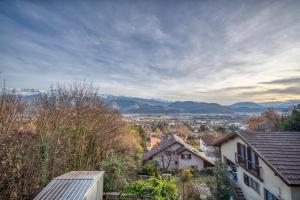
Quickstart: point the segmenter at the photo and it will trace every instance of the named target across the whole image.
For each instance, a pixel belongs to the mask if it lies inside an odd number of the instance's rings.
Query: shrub
[[[107,158],[100,162],[100,169],[105,171],[104,182],[104,191],[117,191],[124,188],[129,185],[130,182],[136,177],[135,174],[136,166],[134,161],[130,158],[115,154],[111,153],[112,154],[109,154]]]
[[[150,196],[154,200],[177,200],[179,199],[175,182],[173,179],[169,180],[158,177],[154,177],[146,180],[139,180],[135,182],[134,182],[128,187],[124,190],[124,193],[127,193],[147,197],[145,196]]]
[[[227,200],[230,198],[231,194],[231,190],[232,188],[230,179],[226,171],[226,169],[224,165],[219,161],[216,161],[214,167],[214,180],[209,183],[210,189],[214,198],[217,200]]]
[[[154,161],[149,161],[143,165],[141,169],[141,172],[142,174],[146,174],[150,176],[158,176],[159,174],[158,163]]]

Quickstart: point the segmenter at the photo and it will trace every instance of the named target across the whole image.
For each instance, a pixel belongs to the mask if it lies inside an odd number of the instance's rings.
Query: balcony
[[[253,175],[261,181],[263,181],[262,176],[262,167],[251,161],[244,157],[243,157],[237,153],[235,153],[235,162],[240,166],[251,174]]]

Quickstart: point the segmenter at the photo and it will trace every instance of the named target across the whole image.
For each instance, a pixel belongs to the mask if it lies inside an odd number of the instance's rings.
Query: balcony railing
[[[261,180],[262,182],[262,167],[251,161],[241,155],[237,153],[235,153],[235,162],[240,166],[246,170],[257,178]]]

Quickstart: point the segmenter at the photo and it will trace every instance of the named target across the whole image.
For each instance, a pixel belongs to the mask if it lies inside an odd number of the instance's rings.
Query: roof
[[[68,200],[66,199],[78,200],[82,200],[85,196],[88,191],[95,181],[96,181],[105,173],[102,171],[72,171],[70,172],[65,174],[57,177],[52,180],[33,200],[51,199]]]
[[[237,133],[233,133],[229,134],[217,141],[214,141],[216,142],[212,145],[215,146],[219,146],[224,143],[232,139],[237,136]]]
[[[166,138],[162,140],[160,144],[152,149],[148,152],[143,155],[143,160],[147,160],[151,158],[153,156],[164,150],[178,142],[181,146],[175,151],[178,153],[180,153],[186,150],[189,151],[199,157],[208,162],[212,164],[214,164],[213,160],[211,159],[202,152],[200,152],[196,149],[182,140],[181,138],[174,134],[170,135]]]
[[[211,146],[212,146],[218,141],[227,136],[225,135],[224,137],[224,134],[212,133],[205,133],[201,135],[200,138],[206,145]]]
[[[160,139],[155,137],[151,137],[150,141],[151,139],[150,144],[150,146],[151,148],[159,144],[160,143]]]
[[[244,132],[234,135],[240,137],[245,143],[252,147],[261,158],[286,184],[291,185],[300,185],[300,132],[260,132],[252,133],[248,132]]]

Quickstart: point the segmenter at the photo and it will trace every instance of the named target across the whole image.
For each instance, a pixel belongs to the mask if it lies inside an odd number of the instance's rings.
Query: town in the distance
[[[75,169],[85,169],[83,163],[99,168],[88,162],[100,155],[89,152],[92,144],[85,146],[90,137],[102,141],[94,151],[109,155],[100,162],[100,169],[104,171],[72,171],[55,178],[44,188],[33,191],[32,195],[36,196],[36,191],[40,191],[34,199],[41,199],[59,195],[58,191],[67,194],[73,195],[74,191],[70,188],[59,189],[66,179],[70,180],[76,189],[76,180],[80,180],[82,185],[86,179],[90,179],[92,186],[100,190],[85,188],[80,193],[85,197],[94,196],[98,199],[114,199],[124,193],[125,197],[159,199],[158,197],[174,199],[232,199],[236,200],[255,199],[278,200],[285,199],[296,200],[300,195],[299,153],[300,145],[300,101],[296,100],[258,103],[250,102],[240,102],[229,105],[222,105],[215,103],[188,101],[171,101],[99,94],[85,85],[75,84],[69,88],[63,87],[46,90],[5,88],[1,90],[1,109],[9,111],[2,114],[2,118],[9,123],[1,126],[2,130],[13,131],[12,127],[24,133],[36,132],[42,139],[40,150],[41,162],[49,163],[44,159],[50,156],[57,157],[56,146],[65,138],[74,127],[75,137],[70,140],[72,149],[72,143],[79,143],[79,149],[75,148],[75,157],[71,155],[71,161],[77,163]],[[151,194],[152,190],[160,189],[170,184],[169,195],[163,193]],[[117,142],[120,146],[111,146],[109,140]],[[152,183],[152,188],[136,189]],[[60,135],[56,135],[55,129],[63,131]],[[161,186],[156,186],[156,181],[162,181]],[[10,154],[4,150],[4,158]],[[51,150],[50,145],[54,145],[55,149]],[[90,155],[85,155],[84,151],[88,151]],[[118,132],[125,128],[125,133]],[[105,143],[108,149],[102,148]],[[122,184],[132,182],[127,186]],[[116,153],[123,150],[122,154]],[[118,156],[124,154],[122,158]]]

